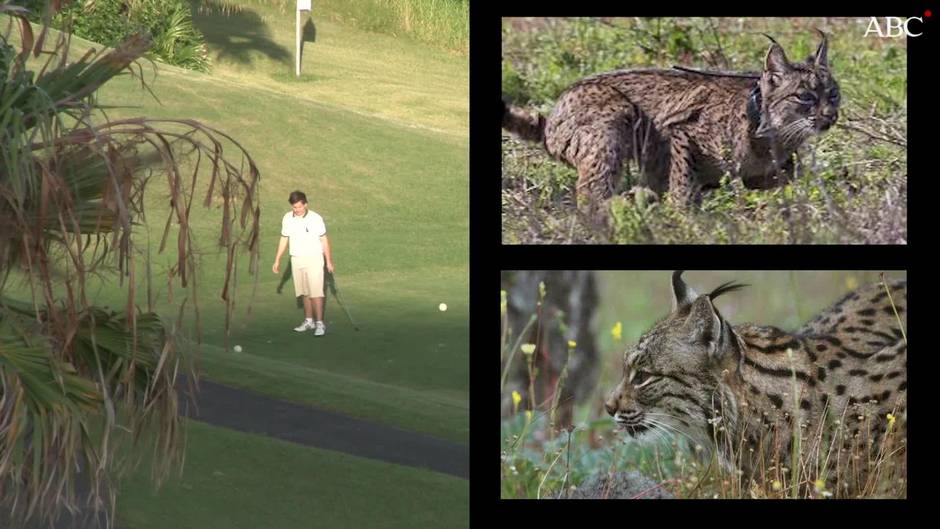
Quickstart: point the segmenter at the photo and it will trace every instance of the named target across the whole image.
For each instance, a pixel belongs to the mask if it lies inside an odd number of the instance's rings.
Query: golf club
[[[334,273],[326,272],[326,277],[328,288],[342,308],[356,331],[360,330],[358,326],[354,321],[351,315],[339,295]]]

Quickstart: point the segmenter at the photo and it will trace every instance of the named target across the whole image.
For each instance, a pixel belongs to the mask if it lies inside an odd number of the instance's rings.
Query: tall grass
[[[469,52],[469,0],[321,0],[315,4],[314,10],[321,8],[330,16],[338,21],[347,22],[363,29],[396,35],[404,34],[423,42],[465,54]]]
[[[501,431],[501,489],[503,498],[554,498],[571,483],[579,484],[592,475],[615,472],[624,468],[635,469],[657,481],[661,487],[681,499],[766,499],[905,498],[907,469],[905,432],[889,418],[889,428],[876,451],[856,447],[855,438],[872,439],[875,427],[872,419],[863,422],[867,429],[854,434],[845,423],[846,414],[858,412],[845,410],[840,416],[809,432],[804,428],[794,428],[790,450],[762,450],[768,446],[786,446],[787,439],[778,439],[772,432],[759,439],[757,450],[748,447],[746,439],[713,439],[711,446],[687,446],[682,437],[662,438],[654,444],[641,445],[628,439],[619,439],[608,418],[585,421],[569,431],[569,436],[553,436],[548,418],[554,409],[538,414],[527,412],[503,423]],[[720,448],[719,443],[732,445],[731,459],[739,464],[749,458],[755,470],[750,480],[737,468],[719,465],[715,455]],[[897,417],[900,411],[896,408],[890,417]],[[845,441],[851,442],[850,448],[842,448]]]
[[[313,15],[325,14],[331,19],[366,30],[395,35],[405,35],[425,43],[465,55],[469,52],[469,0],[313,0]],[[202,0],[205,2],[230,6],[235,11],[239,10],[241,4],[274,4],[283,11],[294,8],[296,0]]]

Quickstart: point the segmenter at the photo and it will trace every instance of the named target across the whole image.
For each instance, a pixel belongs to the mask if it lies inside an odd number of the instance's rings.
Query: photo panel
[[[787,499],[907,498],[907,271],[860,270],[712,271],[630,270],[503,270],[500,274],[500,499]]]
[[[501,18],[501,240],[503,244],[907,244],[907,216],[909,51],[930,35],[930,13],[918,12],[908,17],[507,17]]]

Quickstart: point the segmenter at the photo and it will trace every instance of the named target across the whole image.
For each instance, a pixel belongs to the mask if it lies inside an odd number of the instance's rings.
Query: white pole
[[[299,77],[301,69],[301,59],[300,55],[301,51],[301,28],[300,23],[301,17],[301,13],[300,6],[298,1],[298,7],[296,10],[296,49],[295,55],[296,71],[296,76]]]

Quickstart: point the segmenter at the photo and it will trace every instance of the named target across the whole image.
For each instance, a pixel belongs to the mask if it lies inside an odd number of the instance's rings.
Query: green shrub
[[[136,32],[146,32],[154,41],[148,56],[166,63],[197,71],[209,71],[209,60],[204,37],[198,29],[193,25],[189,3],[183,0],[77,0],[58,13],[52,22],[53,27],[70,31],[75,35],[108,46],[115,46]],[[38,21],[47,2],[43,0],[29,0],[21,3],[33,11],[33,20]]]

